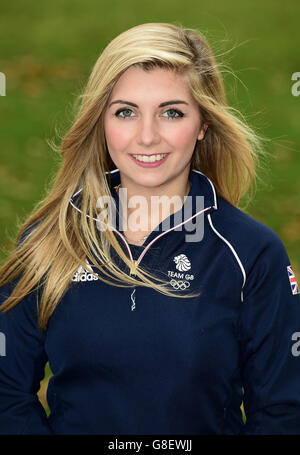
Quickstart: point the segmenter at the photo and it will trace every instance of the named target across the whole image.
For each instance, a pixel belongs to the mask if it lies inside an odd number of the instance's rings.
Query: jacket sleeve
[[[242,429],[242,434],[300,434],[300,309],[299,292],[296,287],[292,288],[288,269],[290,262],[285,249],[277,234],[270,230],[268,238],[251,268],[248,272],[239,323],[239,330],[241,353],[241,368],[244,393],[244,408],[246,416],[246,423]]]
[[[33,292],[25,297],[22,301],[6,313],[0,312],[0,434],[52,434],[44,409],[37,396],[41,381],[44,375],[44,369],[47,359],[44,348],[45,332],[40,332],[37,327],[37,293]],[[12,290],[12,284],[0,287],[0,306]]]

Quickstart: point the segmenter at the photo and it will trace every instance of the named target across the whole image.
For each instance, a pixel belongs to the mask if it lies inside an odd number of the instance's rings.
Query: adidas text
[[[75,282],[83,281],[81,282],[88,281],[98,280],[98,277],[93,275],[92,274],[85,271],[86,272],[80,273],[76,272],[72,279],[72,281],[77,281]]]

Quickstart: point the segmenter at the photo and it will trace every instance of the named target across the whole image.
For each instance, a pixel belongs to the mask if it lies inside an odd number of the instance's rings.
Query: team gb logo
[[[184,254],[180,254],[179,256],[174,257],[174,261],[176,265],[176,269],[177,269],[180,271],[187,271],[191,269],[191,264],[188,258]]]
[[[184,290],[190,287],[191,280],[194,280],[194,275],[190,273],[183,273],[191,269],[191,263],[185,254],[181,254],[173,258],[174,263],[175,261],[177,271],[176,272],[168,270],[168,276],[171,277],[170,283],[173,288],[177,290]]]

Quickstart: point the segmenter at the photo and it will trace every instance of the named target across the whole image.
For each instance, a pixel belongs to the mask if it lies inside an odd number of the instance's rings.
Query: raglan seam
[[[211,219],[210,214],[208,214],[208,218],[210,226],[212,230],[222,241],[230,250],[232,254],[230,256],[234,262],[238,267],[244,279],[244,281],[241,288],[241,296],[243,295],[242,292],[246,284],[247,278],[246,272],[243,264],[236,250],[229,240],[225,238],[213,224],[212,220]],[[254,432],[255,431],[257,435],[261,428],[262,422],[262,413],[259,413],[259,421],[256,423]],[[247,416],[246,411],[245,409],[246,420],[247,418],[246,422],[242,428],[246,429],[247,427],[247,421],[249,421],[249,416]],[[231,247],[230,249],[229,245],[230,243]],[[241,302],[243,302],[243,299],[241,299]],[[233,252],[234,249],[235,255]],[[238,256],[239,262],[237,259]],[[244,273],[242,271],[243,269]],[[244,398],[243,401],[244,403]]]
[[[243,290],[245,286],[247,278],[245,268],[236,250],[230,241],[222,235],[219,231],[214,225],[211,218],[210,214],[208,214],[207,217],[211,228],[214,233],[221,239],[223,243],[227,245],[227,246],[231,252],[231,257],[234,257],[235,261],[236,265],[237,264],[241,274],[242,274],[243,282],[241,288],[241,301],[243,301]]]

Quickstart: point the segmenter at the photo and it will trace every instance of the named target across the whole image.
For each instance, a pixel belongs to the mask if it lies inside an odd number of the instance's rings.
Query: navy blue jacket
[[[210,180],[198,171],[191,170],[189,178],[192,185],[189,196],[204,196],[204,207],[193,206],[193,213],[183,217],[181,226],[185,228],[197,219],[203,222],[203,237],[196,241],[187,241],[185,229],[175,229],[181,221],[171,214],[169,229],[162,228],[162,223],[150,235],[142,246],[128,245],[119,231],[116,236],[129,257],[160,278],[168,279],[173,290],[183,293],[197,292],[200,296],[191,298],[168,297],[149,288],[139,286],[126,288],[109,285],[90,274],[90,265],[75,274],[70,287],[50,319],[47,332],[37,330],[38,292],[31,293],[9,312],[0,314],[0,434],[300,434],[300,311],[299,292],[288,256],[276,233],[218,196]],[[36,395],[48,360],[53,373],[48,386],[47,399],[51,412],[48,419]],[[118,203],[118,198],[113,187],[120,182],[119,169],[110,173],[113,194]],[[73,210],[80,210],[80,191],[72,199]],[[1,304],[12,288],[12,284],[1,288]],[[241,408],[243,400],[247,421],[243,424]]]

